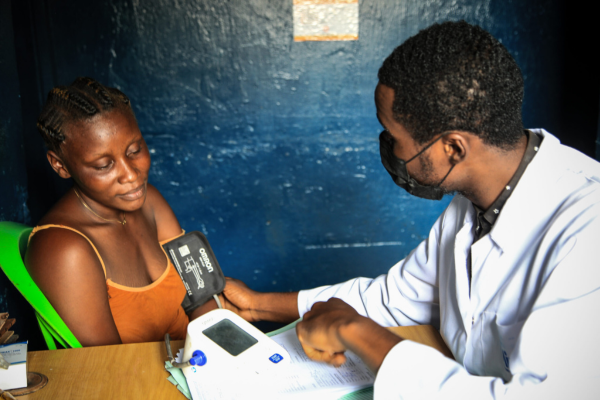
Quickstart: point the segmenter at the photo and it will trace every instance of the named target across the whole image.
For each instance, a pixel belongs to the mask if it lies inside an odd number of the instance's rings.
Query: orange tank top
[[[173,265],[165,253],[167,264],[165,271],[157,280],[146,286],[140,287],[129,287],[113,282],[108,278],[106,282],[110,309],[121,339],[122,343],[134,343],[158,341],[163,341],[165,333],[169,333],[172,339],[185,339],[189,319],[181,305],[186,293],[185,287]],[[93,248],[99,259],[106,278],[106,269],[102,258],[94,245],[89,238],[82,233],[70,227],[61,225],[43,225],[33,229],[30,238],[38,231],[50,228],[58,228],[67,229],[77,233],[86,239]],[[159,243],[162,244],[174,239],[172,238]]]

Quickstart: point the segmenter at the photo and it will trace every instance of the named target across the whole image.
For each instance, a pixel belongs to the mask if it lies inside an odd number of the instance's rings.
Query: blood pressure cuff
[[[218,294],[222,292],[225,286],[225,279],[222,271],[206,237],[201,232],[193,231],[162,245],[168,255],[180,276],[186,289],[187,293],[182,305],[186,313],[188,313],[207,302],[214,294]]]

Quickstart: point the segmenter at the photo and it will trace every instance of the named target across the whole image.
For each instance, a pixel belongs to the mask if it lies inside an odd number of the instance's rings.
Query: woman
[[[105,87],[91,78],[78,78],[70,86],[51,89],[37,125],[48,147],[47,158],[51,166],[60,177],[73,180],[73,186],[43,218],[32,233],[25,261],[28,270],[36,283],[83,346],[91,346],[161,340],[167,331],[175,339],[184,339],[188,321],[214,307],[214,302],[197,309],[188,317],[180,306],[185,294],[184,286],[160,244],[183,233],[175,215],[158,190],[148,183],[150,155],[137,123],[128,98],[117,89]]]

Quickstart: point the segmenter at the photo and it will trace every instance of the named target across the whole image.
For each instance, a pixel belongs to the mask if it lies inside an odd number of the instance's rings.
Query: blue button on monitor
[[[280,354],[276,353],[269,357],[269,360],[274,363],[279,363],[283,358]]]
[[[192,357],[189,361],[191,365],[204,366],[207,362],[207,358],[205,354],[201,351],[197,350],[193,352]]]

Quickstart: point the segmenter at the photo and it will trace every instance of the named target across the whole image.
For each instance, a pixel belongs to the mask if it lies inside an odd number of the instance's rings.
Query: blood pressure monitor
[[[210,400],[238,398],[246,397],[244,391],[264,384],[273,387],[273,379],[290,361],[290,356],[285,349],[252,325],[231,311],[219,308],[209,312],[189,323],[187,333],[182,362],[175,362],[172,356],[168,334],[165,338],[168,354],[173,366],[181,368],[186,378],[193,400],[205,399]],[[217,294],[223,291],[225,284],[224,276],[206,237],[201,232],[191,232],[162,245],[179,274],[186,289],[187,294],[182,305],[187,314],[213,297],[221,308]]]
[[[205,314],[189,323],[183,356],[184,361],[189,360],[190,364],[182,369],[192,392],[201,391],[204,395],[217,389],[217,382],[227,381],[229,385],[238,384],[243,380],[268,377],[273,377],[290,362],[290,356],[286,350],[255,327],[231,311],[224,309],[216,309]],[[210,398],[204,396],[200,398]]]

